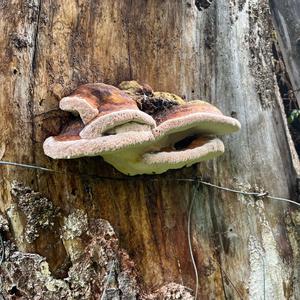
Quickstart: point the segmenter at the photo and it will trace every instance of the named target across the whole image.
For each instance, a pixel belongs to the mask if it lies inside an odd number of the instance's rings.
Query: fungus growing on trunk
[[[99,155],[121,172],[129,175],[144,174],[159,174],[171,169],[176,169],[219,156],[224,152],[224,144],[214,136],[234,132],[240,129],[240,123],[235,119],[223,115],[219,109],[206,102],[197,100],[186,103],[178,96],[170,93],[160,92],[153,92],[151,87],[147,85],[141,85],[135,81],[123,82],[118,86],[125,91],[101,83],[84,85],[78,88],[72,95],[61,100],[60,107],[66,110],[79,113],[81,119],[69,125],[56,137],[49,137],[44,143],[45,154],[53,158],[74,158],[84,156],[95,156]],[[97,115],[93,112],[97,111]]]
[[[240,130],[240,124],[236,119],[229,117],[223,115],[221,111],[214,106],[204,101],[198,100],[194,100],[179,106],[170,107],[170,109],[159,112],[153,116],[158,125],[153,130],[155,137],[160,138],[164,136],[168,136],[171,134],[184,131],[185,133],[189,132],[207,135],[221,135],[231,133]]]
[[[119,125],[134,121],[138,123],[145,124],[151,126],[155,126],[155,121],[147,114],[139,110],[135,101],[124,92],[112,86],[101,83],[97,83],[93,84],[86,84],[81,86],[73,92],[70,96],[63,98],[60,102],[60,109],[79,114],[85,126],[80,133],[81,138],[93,138],[101,136],[106,131]]]
[[[173,169],[180,168],[184,166],[189,166],[197,162],[208,160],[221,155],[224,151],[224,146],[221,140],[215,137],[215,135],[221,135],[234,132],[240,130],[240,123],[235,119],[225,116],[214,106],[206,102],[197,100],[198,101],[192,101],[183,105],[171,107],[169,110],[165,110],[155,115],[154,118],[157,122],[158,126],[152,130],[156,141],[159,145],[168,146],[167,149],[162,148],[158,151],[153,153],[147,153],[143,155],[143,161],[158,173],[162,173],[169,169]]]
[[[78,121],[66,127],[58,136],[46,138],[43,146],[45,154],[50,157],[56,159],[66,159],[77,158],[87,156],[102,156],[111,154],[118,155],[121,150],[125,151],[126,150],[133,151],[145,146],[146,145],[151,145],[154,139],[153,134],[149,126],[133,123],[128,123],[123,127],[119,126],[111,130],[111,134],[104,135],[94,138],[83,138],[79,135],[84,127],[82,121]]]
[[[115,87],[101,83],[82,85],[69,96],[64,98],[60,102],[60,108],[74,113],[79,115],[81,119],[69,124],[57,137],[49,137],[44,143],[44,150],[45,154],[55,159],[74,158],[85,156],[96,156],[125,149],[137,148],[148,143],[154,139],[153,134],[151,129],[156,125],[155,120],[149,115],[139,110],[137,104],[129,95]]]

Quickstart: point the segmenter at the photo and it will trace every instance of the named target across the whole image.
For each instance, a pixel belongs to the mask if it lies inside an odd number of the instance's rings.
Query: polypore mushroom
[[[201,161],[205,161],[219,156],[224,153],[224,146],[221,140],[217,138],[211,138],[198,136],[193,138],[192,142],[185,147],[179,150],[173,148],[162,149],[158,152],[154,153],[147,153],[143,155],[143,163],[145,164],[157,173],[159,174],[164,172],[169,169],[176,169],[181,168],[185,166],[190,166]]]
[[[70,96],[62,99],[61,107],[67,110],[78,112],[82,119],[71,124],[64,129],[59,136],[48,138],[44,144],[44,150],[47,155],[53,158],[70,158],[101,155],[104,159],[120,171],[128,175],[162,173],[170,169],[176,169],[219,156],[224,152],[224,144],[214,136],[229,133],[236,131],[240,128],[240,124],[237,120],[225,116],[214,106],[206,102],[197,100],[186,103],[179,97],[169,93],[155,92],[148,86],[142,86],[133,81],[120,84],[125,91],[103,84],[93,84],[82,86]],[[97,115],[93,114],[97,110]]]
[[[47,138],[43,145],[44,153],[48,156],[55,159],[68,159],[89,156],[103,156],[113,154],[123,156],[118,154],[121,150],[123,151],[127,150],[131,152],[143,147],[151,145],[154,139],[154,137],[149,127],[138,124],[130,123],[117,127],[111,131],[111,135],[100,136],[92,139],[81,138],[80,133],[84,127],[84,125],[80,120],[67,126],[58,136]]]
[[[135,101],[124,92],[112,86],[100,83],[96,84],[88,84],[81,86],[69,96],[62,99],[60,103],[60,108],[69,111],[78,113],[82,120],[71,124],[64,129],[60,135],[46,139],[43,146],[45,154],[53,158],[63,159],[64,158],[74,158],[84,156],[94,156],[112,152],[114,153],[120,150],[135,147],[139,148],[140,144],[146,144],[154,139],[151,129],[156,124],[153,118],[147,114],[139,110]],[[97,115],[93,114],[97,109]]]
[[[153,130],[156,142],[162,146],[169,146],[169,150],[165,151],[163,148],[153,153],[146,153],[143,157],[144,162],[160,173],[170,169],[178,168],[191,165],[195,163],[213,158],[221,155],[224,151],[224,144],[219,140],[213,136],[220,135],[234,132],[240,129],[240,123],[235,119],[223,115],[220,110],[206,102],[197,100],[178,106],[174,106],[169,109],[158,113],[154,117],[158,124]]]
[[[138,149],[121,151],[120,155],[115,155],[112,153],[106,153],[102,155],[106,161],[113,165],[117,169],[121,172],[128,175],[149,174],[160,174],[165,172],[170,169],[177,169],[214,158],[224,153],[224,146],[222,141],[216,138],[202,137],[198,137],[193,140],[193,143],[180,150],[173,149],[173,147],[166,147],[159,149],[162,146],[157,140],[150,145],[144,145]]]
[[[64,98],[60,102],[60,109],[79,114],[85,126],[80,133],[81,138],[92,138],[99,137],[108,130],[117,126],[133,121],[142,124],[146,124],[150,126],[155,126],[155,121],[147,114],[139,110],[135,101],[124,92],[112,86],[101,83],[94,84],[86,84],[81,86],[69,96]]]
[[[240,130],[240,124],[238,120],[230,117],[224,116],[220,110],[211,104],[200,100],[194,100],[179,106],[174,106],[167,110],[164,110],[159,112],[153,116],[158,125],[153,130],[156,137],[160,139],[164,136],[180,132],[185,132],[185,134],[192,133],[190,134],[221,135],[231,133]]]
[[[111,155],[105,156],[105,160],[113,165],[122,172],[130,175],[141,174],[163,173],[169,169],[175,169],[187,166],[219,156],[224,152],[224,146],[221,140],[214,137],[214,135],[220,135],[234,132],[240,129],[240,123],[235,119],[223,115],[219,109],[206,102],[198,100],[189,102],[184,104],[171,94],[167,93],[154,93],[142,101],[141,108],[152,115],[157,122],[158,126],[153,129],[155,140],[151,145],[142,149],[143,153],[132,153],[126,152],[122,153],[122,158]]]

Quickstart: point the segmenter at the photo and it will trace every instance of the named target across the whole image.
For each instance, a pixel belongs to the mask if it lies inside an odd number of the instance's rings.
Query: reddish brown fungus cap
[[[198,100],[195,100],[182,105],[174,106],[167,110],[165,110],[160,113],[155,115],[154,117],[158,125],[154,130],[154,136],[159,137],[178,132],[185,131],[197,133],[201,133],[207,135],[224,134],[234,132],[240,130],[240,124],[236,119],[229,117],[223,115],[221,111],[214,106],[206,102]]]
[[[60,102],[60,108],[67,111],[74,112],[79,114],[84,124],[86,124],[85,128],[81,131],[80,136],[83,138],[94,138],[101,135],[106,131],[117,126],[133,121],[139,123],[148,125],[152,127],[156,125],[152,117],[144,113],[139,110],[135,101],[126,93],[115,87],[101,83],[97,83],[93,84],[85,84],[76,89],[70,96],[63,98]]]
[[[113,86],[101,83],[96,83],[92,84],[87,84],[79,86],[72,94],[67,97],[63,98],[60,102],[60,109],[73,112],[78,112],[82,119],[85,124],[89,122],[97,116],[106,114],[114,111],[118,111],[124,109],[136,109],[135,101],[130,98],[127,94]]]

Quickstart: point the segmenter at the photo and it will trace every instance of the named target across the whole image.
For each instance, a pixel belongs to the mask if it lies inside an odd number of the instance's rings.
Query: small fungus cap
[[[115,127],[131,122],[135,122],[141,124],[145,124],[151,127],[155,127],[156,124],[154,119],[150,116],[142,112],[137,109],[125,109],[116,112],[112,112],[108,114],[99,116],[85,126],[83,130],[80,133],[80,137],[89,139],[98,137],[104,134]]]

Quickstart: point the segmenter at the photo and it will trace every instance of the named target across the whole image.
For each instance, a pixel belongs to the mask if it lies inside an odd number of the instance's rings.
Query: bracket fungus
[[[58,136],[46,138],[43,146],[45,154],[55,159],[67,159],[88,156],[101,156],[118,170],[127,175],[148,174],[160,174],[170,169],[176,169],[219,156],[224,152],[224,146],[221,140],[214,136],[235,132],[240,129],[240,124],[236,119],[222,115],[221,111],[209,103],[198,100],[191,101],[186,103],[178,96],[170,93],[160,92],[155,92],[147,85],[141,85],[134,80],[120,83],[119,88],[101,83],[81,85],[75,92],[60,101],[60,108],[78,115],[78,119],[69,124]]]

